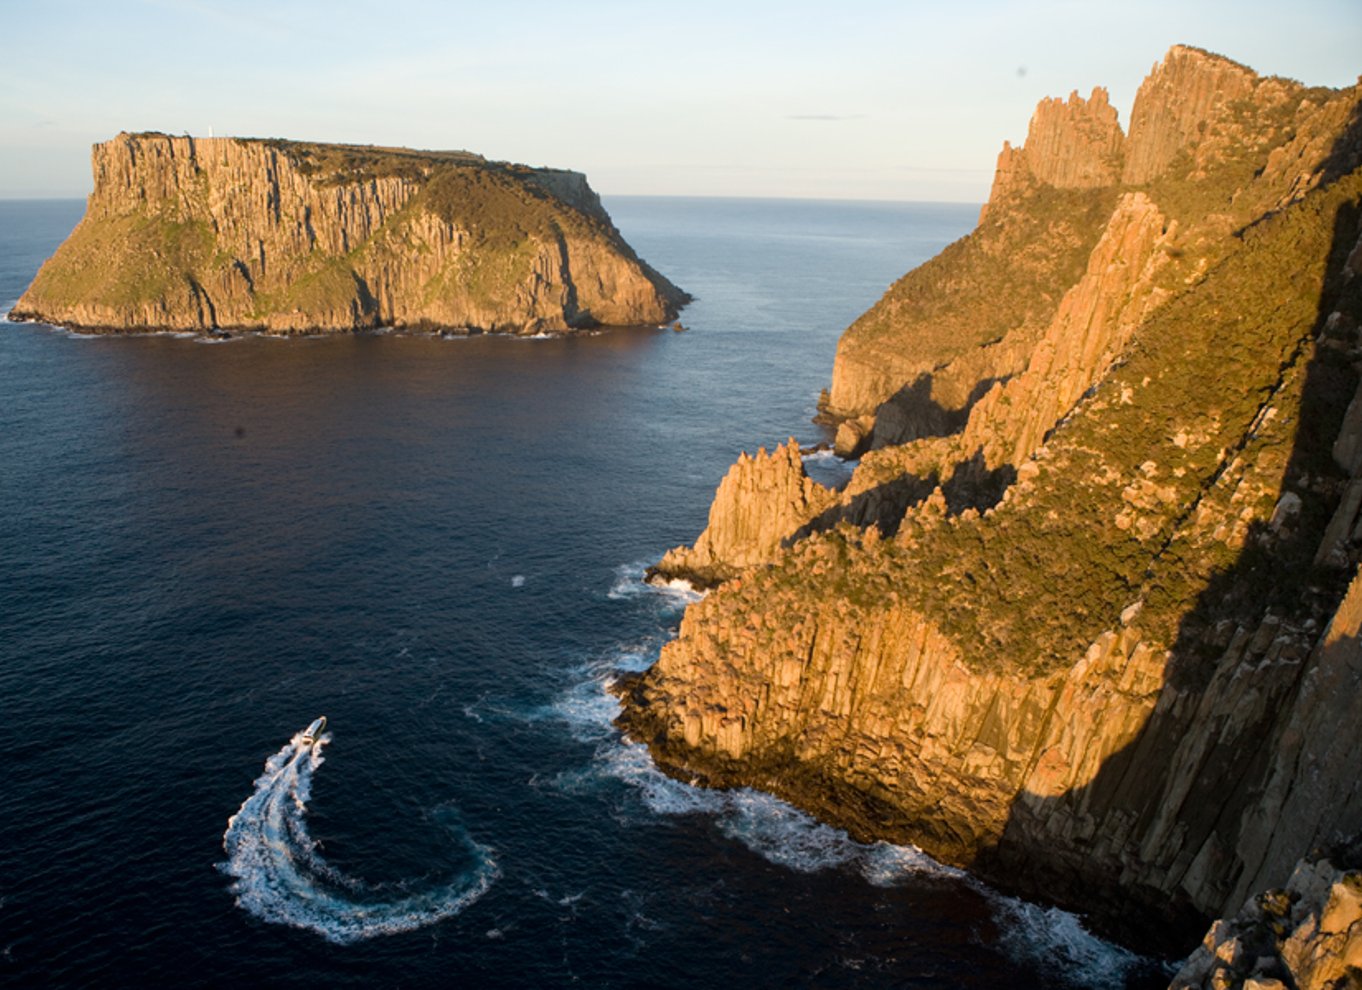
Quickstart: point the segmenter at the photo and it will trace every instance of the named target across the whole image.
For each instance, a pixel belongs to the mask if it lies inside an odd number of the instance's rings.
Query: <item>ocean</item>
[[[687,333],[643,327],[564,339],[438,338],[383,334],[307,339],[81,336],[58,328],[0,323],[0,984],[64,986],[712,987],[1020,988],[1160,985],[1161,968],[1087,935],[1075,917],[1007,898],[908,847],[863,845],[761,793],[704,791],[666,777],[614,730],[610,678],[650,664],[691,598],[642,584],[643,568],[702,529],[712,492],[740,449],[828,439],[811,421],[841,331],[897,277],[973,227],[971,205],[606,197],[617,226],[644,258],[697,298],[682,314]],[[82,213],[80,201],[0,201],[0,309],[7,310]],[[316,748],[298,735],[318,715],[330,720]],[[809,468],[829,480],[845,468],[819,454]]]

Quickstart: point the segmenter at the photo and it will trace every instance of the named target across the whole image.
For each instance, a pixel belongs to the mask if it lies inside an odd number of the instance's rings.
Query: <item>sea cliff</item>
[[[751,785],[777,793],[864,838],[910,842],[1014,891],[1083,911],[1100,929],[1141,947],[1189,952],[1213,916],[1234,916],[1257,892],[1286,885],[1300,860],[1362,834],[1362,786],[1353,756],[1362,748],[1362,523],[1362,340],[1362,89],[1325,90],[1259,74],[1218,55],[1178,45],[1151,71],[1123,133],[1104,92],[1041,102],[1023,148],[1003,147],[991,197],[975,231],[899,281],[843,335],[823,407],[843,452],[864,454],[847,487],[835,492],[809,480],[793,447],[739,460],[722,483],[700,540],[666,555],[658,570],[718,586],[688,613],[651,670],[621,682],[622,725],[672,771],[716,785]]]
[[[492,162],[465,152],[433,152],[282,141],[124,133],[92,149],[94,184],[85,215],[10,313],[13,320],[35,320],[92,330],[247,330],[280,333],[357,330],[378,327],[528,333],[563,331],[605,325],[653,324],[672,318],[688,297],[638,258],[621,237],[581,173]]]

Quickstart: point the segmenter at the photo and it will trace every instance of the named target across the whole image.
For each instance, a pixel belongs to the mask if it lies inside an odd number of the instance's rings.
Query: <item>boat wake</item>
[[[313,774],[324,761],[322,750],[331,738],[330,733],[311,737],[305,729],[268,760],[253,793],[230,819],[222,841],[228,858],[220,868],[235,879],[230,888],[239,906],[262,920],[310,930],[335,943],[346,944],[381,935],[412,931],[458,914],[484,894],[501,873],[489,850],[458,830],[458,838],[465,847],[472,865],[453,881],[419,892],[392,896],[392,885],[373,885],[335,870],[318,852],[318,843],[308,833],[306,814]]]

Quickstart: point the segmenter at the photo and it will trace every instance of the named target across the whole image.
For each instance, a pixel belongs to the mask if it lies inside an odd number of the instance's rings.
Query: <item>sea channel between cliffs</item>
[[[821,436],[809,420],[837,335],[908,260],[922,260],[973,226],[975,209],[949,205],[623,199],[608,205],[632,243],[700,297],[686,313],[689,335],[649,328],[536,340],[349,334],[301,339],[80,335],[20,324],[0,335],[4,367],[19,369],[3,417],[4,540],[14,580],[0,584],[0,608],[14,620],[0,646],[9,704],[0,739],[14,772],[0,796],[0,868],[23,893],[5,894],[6,973],[17,981],[167,983],[210,970],[203,983],[267,984],[289,971],[342,987],[390,977],[413,986],[447,986],[451,972],[489,988],[533,985],[656,986],[913,983],[938,990],[1111,986],[1129,958],[1078,933],[1071,920],[1004,899],[906,849],[863,845],[764,794],[702,791],[660,776],[641,747],[620,744],[603,681],[647,664],[674,630],[682,600],[642,585],[643,563],[695,530],[737,438],[769,438],[792,422],[806,446]],[[223,834],[289,736],[324,712],[330,735],[304,812],[309,834],[338,875],[365,883],[317,910],[291,900],[271,923],[237,903],[227,863]],[[80,204],[66,204],[65,226],[18,258],[3,295],[11,300],[78,217]],[[1,204],[0,244],[51,205]],[[394,926],[385,909],[414,900],[431,911]],[[496,873],[484,892],[453,914],[490,874],[469,856],[488,849]],[[384,907],[357,926],[355,900]]]

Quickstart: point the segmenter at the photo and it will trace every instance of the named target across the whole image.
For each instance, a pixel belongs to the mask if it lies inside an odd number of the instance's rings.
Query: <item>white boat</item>
[[[326,727],[327,720],[325,716],[320,716],[312,722],[302,734],[302,743],[309,746],[314,745],[321,733]]]

